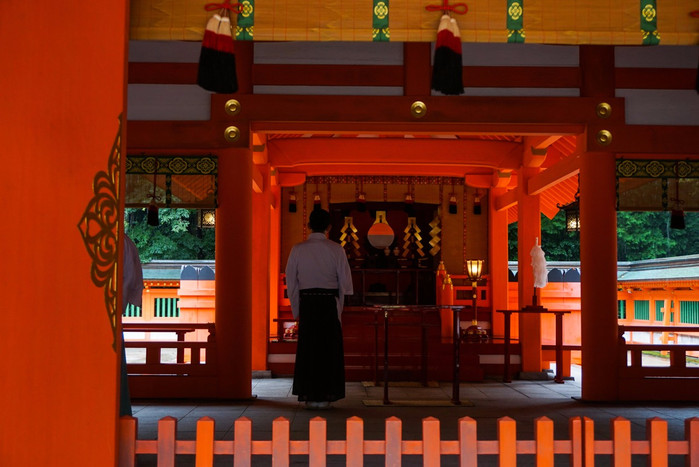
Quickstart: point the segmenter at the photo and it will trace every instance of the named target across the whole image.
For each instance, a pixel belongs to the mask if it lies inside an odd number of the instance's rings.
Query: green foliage
[[[685,212],[685,220],[686,228],[681,230],[670,228],[670,212],[619,212],[617,216],[618,246],[618,260],[623,261],[632,261],[665,257],[690,255],[699,253],[699,213],[693,212]]]
[[[681,230],[669,228],[670,212],[617,212],[617,221],[618,261],[634,261],[666,257],[699,254],[699,212],[685,212],[686,229]],[[579,233],[569,233],[565,231],[565,215],[560,212],[551,220],[542,215],[541,221],[542,245],[548,261],[580,261]],[[517,261],[517,222],[508,226],[508,254],[511,261]]]
[[[561,210],[553,219],[549,219],[545,216],[541,214],[541,231],[542,237],[540,241],[542,248],[545,252],[547,261],[579,261],[579,234],[574,232],[567,232],[565,228],[565,215]],[[508,255],[510,261],[517,261],[517,223],[513,223],[508,226]]]
[[[198,227],[198,209],[168,209],[164,208],[159,210],[160,225],[156,227],[147,224],[147,208],[126,208],[125,213],[125,233],[133,240],[139,251],[139,255],[142,262],[149,262],[153,260],[192,260],[203,259],[210,260],[214,259],[215,229],[202,229]]]

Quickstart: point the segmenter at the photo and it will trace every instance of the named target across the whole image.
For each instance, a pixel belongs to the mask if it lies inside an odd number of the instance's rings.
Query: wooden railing
[[[687,367],[687,352],[699,351],[699,344],[678,344],[674,342],[660,343],[661,344],[627,342],[623,333],[630,332],[665,333],[692,332],[699,334],[699,326],[639,326],[619,325],[619,339],[621,355],[621,365],[625,376],[638,377],[692,377],[699,378],[699,366]],[[665,367],[651,366],[643,366],[642,357],[644,351],[657,351],[669,354],[669,366]]]
[[[216,359],[215,324],[210,323],[123,323],[123,330],[127,332],[176,333],[178,341],[126,341],[124,345],[128,349],[145,349],[146,354],[144,363],[127,363],[131,396],[135,398],[159,398],[206,397],[210,395],[205,389],[212,383],[211,379],[216,377],[217,368]],[[186,341],[184,335],[197,330],[208,330],[207,341]],[[175,362],[162,362],[163,350],[174,349],[176,356]]]
[[[157,440],[137,440],[137,418],[124,416],[120,422],[119,462],[122,467],[135,466],[137,454],[156,454],[159,467],[175,466],[177,455],[194,455],[198,467],[213,466],[214,457],[234,456],[231,464],[240,467],[252,465],[252,456],[271,456],[271,466],[289,466],[291,456],[308,456],[308,465],[317,467],[326,465],[328,455],[342,455],[347,466],[363,466],[365,455],[383,456],[387,465],[400,465],[403,455],[422,456],[423,466],[440,466],[441,456],[455,456],[463,467],[476,465],[480,455],[498,455],[500,466],[516,466],[518,455],[534,455],[538,466],[554,466],[554,455],[567,455],[569,466],[594,465],[594,455],[611,455],[614,466],[631,466],[633,455],[647,457],[649,466],[667,466],[670,458],[683,457],[687,466],[699,467],[699,417],[685,419],[685,440],[669,440],[667,422],[657,417],[646,420],[646,440],[631,440],[631,421],[620,417],[611,419],[611,440],[598,440],[594,439],[594,421],[587,417],[573,417],[569,419],[569,439],[554,439],[554,422],[545,416],[534,420],[534,440],[518,440],[516,436],[516,421],[506,416],[498,420],[498,440],[477,440],[477,421],[469,417],[461,418],[458,423],[459,436],[457,440],[440,440],[440,420],[430,417],[422,419],[422,440],[402,440],[402,421],[395,417],[385,419],[385,440],[364,440],[364,421],[356,416],[346,420],[346,440],[327,440],[327,421],[319,416],[309,420],[308,440],[290,440],[290,421],[282,416],[273,421],[271,440],[252,440],[252,421],[244,416],[234,422],[234,440],[215,440],[215,422],[210,416],[198,419],[195,440],[176,440],[177,418],[167,416],[159,420]]]

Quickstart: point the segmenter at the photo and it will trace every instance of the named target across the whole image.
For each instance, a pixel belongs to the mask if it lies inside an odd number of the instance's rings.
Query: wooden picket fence
[[[271,465],[275,467],[289,466],[291,456],[307,456],[309,466],[324,467],[328,455],[345,455],[347,466],[363,466],[366,455],[383,456],[386,466],[400,466],[403,455],[422,456],[424,466],[440,466],[441,456],[457,456],[461,466],[476,466],[480,455],[497,455],[501,466],[516,466],[518,455],[534,455],[538,467],[553,466],[555,454],[568,455],[570,467],[594,466],[594,455],[610,455],[614,466],[632,466],[632,455],[647,456],[647,465],[654,467],[668,466],[669,456],[683,456],[686,466],[699,467],[699,417],[685,419],[685,440],[668,440],[667,421],[656,417],[646,420],[646,440],[631,440],[631,422],[621,417],[611,419],[611,440],[595,440],[594,435],[594,421],[587,417],[573,417],[569,419],[569,439],[555,440],[553,421],[545,416],[534,420],[535,440],[516,440],[516,420],[505,416],[497,421],[498,440],[477,440],[477,421],[467,416],[458,420],[459,440],[440,440],[440,421],[432,417],[424,418],[422,424],[422,440],[402,440],[402,421],[395,417],[385,419],[385,440],[364,440],[364,421],[357,416],[346,420],[346,440],[327,440],[326,419],[316,417],[310,420],[308,440],[290,440],[290,421],[282,417],[273,420],[272,440],[252,440],[252,420],[242,416],[234,422],[234,440],[214,440],[215,422],[211,417],[202,417],[197,421],[196,440],[176,440],[177,420],[170,416],[159,419],[157,440],[137,440],[137,418],[125,416],[120,420],[120,441],[119,452],[120,466],[135,466],[137,454],[156,454],[158,467],[175,466],[176,455],[194,455],[197,467],[213,466],[214,456],[233,456],[233,465],[237,467],[250,466],[254,456],[271,456]]]

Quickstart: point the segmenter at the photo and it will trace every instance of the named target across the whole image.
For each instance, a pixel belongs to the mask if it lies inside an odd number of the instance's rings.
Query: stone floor
[[[423,418],[430,416],[440,419],[441,440],[457,440],[458,420],[466,416],[476,419],[478,440],[497,440],[497,419],[510,416],[517,422],[517,440],[534,440],[534,419],[545,416],[554,421],[554,439],[568,439],[568,418],[585,415],[595,421],[595,439],[610,439],[610,421],[616,417],[623,417],[631,421],[632,440],[646,439],[646,420],[656,416],[667,421],[669,440],[684,440],[684,419],[699,416],[699,403],[593,403],[580,401],[580,369],[573,372],[574,379],[559,385],[551,380],[535,381],[515,380],[509,384],[493,380],[460,384],[460,398],[464,403],[459,406],[451,405],[452,386],[449,382],[427,386],[389,386],[389,396],[394,405],[384,406],[367,406],[365,401],[383,401],[383,387],[355,382],[346,383],[346,398],[333,404],[330,410],[306,410],[291,393],[292,378],[270,378],[252,379],[252,392],[255,398],[249,401],[203,402],[134,401],[133,412],[138,421],[138,439],[157,439],[157,420],[168,415],[177,418],[177,439],[195,439],[196,421],[206,415],[215,419],[215,439],[233,440],[233,421],[244,415],[252,420],[253,440],[272,440],[272,420],[283,416],[290,421],[291,439],[307,440],[309,419],[319,416],[327,419],[327,440],[344,439],[346,418],[357,416],[364,420],[365,439],[384,439],[385,419],[394,415],[402,421],[402,435],[405,440],[421,440]],[[138,466],[156,465],[155,455],[139,455]],[[365,456],[365,465],[385,465],[382,456]],[[404,456],[402,465],[422,465],[421,456]],[[497,456],[479,456],[479,465],[497,465]],[[177,466],[195,465],[193,456],[178,456]],[[216,456],[215,465],[232,465],[232,456]],[[518,465],[535,465],[533,456],[518,456]],[[307,456],[292,456],[292,465],[308,465]],[[343,456],[329,456],[328,465],[345,465]],[[256,456],[254,465],[272,465],[268,456]],[[443,456],[442,465],[458,465],[457,456]],[[610,465],[610,456],[597,456],[596,465]],[[670,465],[684,465],[683,459],[678,456],[670,456]],[[556,465],[568,465],[568,457],[556,455]],[[643,456],[634,456],[634,465],[646,465]],[[417,406],[403,406],[404,401],[410,401]]]

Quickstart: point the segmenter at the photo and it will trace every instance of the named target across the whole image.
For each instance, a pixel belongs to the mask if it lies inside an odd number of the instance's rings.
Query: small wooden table
[[[528,307],[518,310],[496,310],[505,315],[505,331],[504,354],[504,368],[503,381],[507,383],[511,382],[510,371],[510,346],[511,324],[511,317],[512,313],[551,313],[555,314],[556,320],[555,355],[556,353],[556,371],[554,381],[560,384],[564,384],[563,373],[563,315],[571,312],[564,310],[549,310],[543,307]]]
[[[428,348],[427,343],[427,327],[434,326],[425,321],[425,313],[432,311],[438,311],[440,307],[433,305],[376,305],[370,308],[374,314],[375,340],[375,355],[376,359],[375,374],[375,380],[378,380],[378,329],[379,321],[378,317],[379,313],[383,313],[384,343],[383,382],[384,386],[383,395],[383,404],[386,405],[390,404],[389,393],[389,364],[388,360],[389,350],[389,315],[396,312],[403,312],[407,314],[420,316],[419,322],[415,323],[409,323],[393,324],[398,326],[417,325],[421,326],[421,378],[423,386],[427,385]]]

